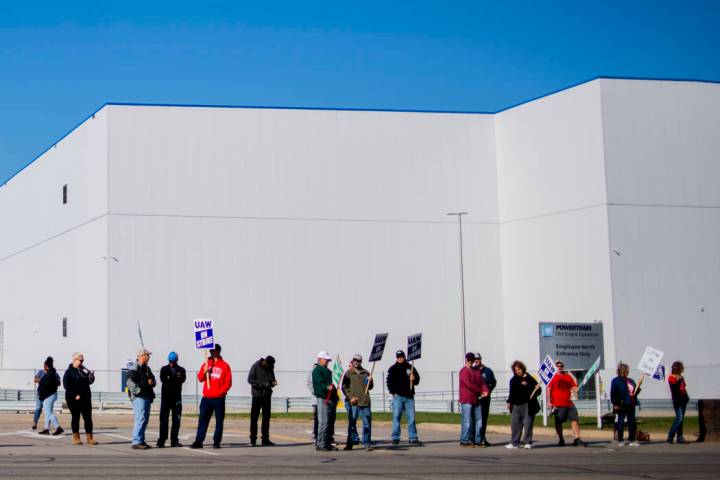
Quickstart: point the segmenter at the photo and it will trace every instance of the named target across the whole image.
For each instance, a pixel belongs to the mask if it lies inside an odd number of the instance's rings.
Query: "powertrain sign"
[[[539,326],[539,359],[541,363],[548,356],[564,363],[566,370],[589,370],[593,365],[596,359],[600,357],[600,369],[604,369],[604,339],[602,323],[557,323],[541,322]]]

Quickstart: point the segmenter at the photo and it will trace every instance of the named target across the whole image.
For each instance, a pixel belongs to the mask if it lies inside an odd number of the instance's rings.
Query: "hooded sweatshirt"
[[[232,374],[231,367],[220,357],[218,358],[210,358],[200,366],[198,373],[198,381],[203,383],[203,398],[224,398],[232,386]],[[209,382],[206,382],[206,369],[209,373]]]

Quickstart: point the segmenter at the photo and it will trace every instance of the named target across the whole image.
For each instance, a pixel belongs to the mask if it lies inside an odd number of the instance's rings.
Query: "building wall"
[[[612,255],[613,301],[617,328],[616,333],[617,355],[634,367],[648,344],[666,352],[664,362],[668,368],[674,360],[681,359],[690,367],[705,367],[688,369],[688,379],[693,395],[718,395],[717,383],[710,373],[719,363],[713,339],[720,336],[720,304],[717,299],[720,288],[720,190],[717,184],[720,177],[718,154],[720,150],[720,89],[717,85],[681,82],[602,80],[603,116],[608,182],[610,233],[611,247],[620,254]],[[652,381],[648,387],[664,393],[665,386]]]
[[[613,356],[613,319],[611,301],[600,89],[596,81],[522,105],[496,115],[497,152],[501,237],[505,359],[507,365],[515,359],[522,359],[534,371],[539,357],[538,322],[603,322],[605,334],[605,357]]]
[[[236,369],[247,369],[258,357],[271,353],[278,358],[277,369],[309,369],[319,349],[342,353],[346,362],[355,351],[368,355],[374,333],[390,332],[387,355],[378,370],[390,365],[395,348],[405,348],[407,336],[422,331],[426,339],[423,357],[417,366],[425,372],[424,389],[448,389],[448,372],[461,365],[458,233],[456,220],[444,214],[449,211],[468,210],[464,227],[468,347],[484,351],[489,363],[503,360],[499,249],[493,119],[469,115],[456,116],[400,113],[110,107],[110,203],[109,250],[121,260],[110,267],[110,357],[119,365],[137,346],[136,320],[140,320],[145,340],[163,359],[169,349],[177,349],[189,364],[199,363],[200,355],[193,351],[191,320],[200,317],[214,317],[226,357]],[[283,384],[278,393],[304,394],[304,385]],[[248,392],[243,378],[238,384],[238,395]]]

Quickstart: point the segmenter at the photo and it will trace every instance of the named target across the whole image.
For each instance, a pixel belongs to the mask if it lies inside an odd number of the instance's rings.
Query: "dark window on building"
[[[67,319],[66,317],[62,319],[62,335],[63,337],[67,337]]]
[[[65,185],[63,185],[62,193],[63,197],[63,204],[67,204],[67,201],[68,187],[66,183]]]

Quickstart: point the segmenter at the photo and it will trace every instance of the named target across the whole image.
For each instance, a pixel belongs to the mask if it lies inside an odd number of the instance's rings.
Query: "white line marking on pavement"
[[[189,447],[184,447],[180,450],[186,450],[192,452],[198,453],[202,453],[208,455],[218,456],[221,454],[202,450],[204,449],[192,449]]]
[[[112,433],[97,433],[95,434],[100,434],[129,441],[132,441],[132,438]]]

